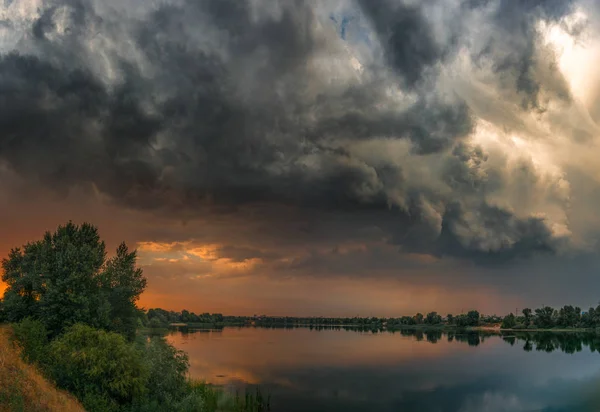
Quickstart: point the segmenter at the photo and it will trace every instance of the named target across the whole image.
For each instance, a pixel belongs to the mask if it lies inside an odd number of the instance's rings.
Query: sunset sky
[[[112,250],[123,240],[136,249],[149,282],[141,306],[231,314],[400,316],[420,311],[459,312],[475,308],[500,314],[528,306],[573,304],[586,307],[600,303],[600,5],[595,0],[321,0],[5,0],[0,7],[0,256],[66,221],[95,223]]]

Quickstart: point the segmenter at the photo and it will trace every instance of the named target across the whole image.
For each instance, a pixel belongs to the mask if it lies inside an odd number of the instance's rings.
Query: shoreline
[[[150,328],[144,328],[145,331],[165,331],[182,328],[195,329],[222,329],[227,327],[236,328],[244,327],[253,328],[265,328],[269,329],[286,328],[354,328],[358,330],[366,330],[375,329],[392,332],[405,330],[434,331],[467,331],[494,332],[500,334],[503,332],[517,332],[521,333],[540,332],[569,333],[600,333],[596,328],[531,328],[525,329],[507,328],[503,328],[499,325],[486,325],[461,327],[454,325],[405,325],[397,327],[390,327],[382,326],[378,328],[371,328],[367,325],[347,324],[336,325],[322,324],[273,324],[269,325],[251,324],[199,324],[189,323],[187,324],[179,323],[156,329]]]

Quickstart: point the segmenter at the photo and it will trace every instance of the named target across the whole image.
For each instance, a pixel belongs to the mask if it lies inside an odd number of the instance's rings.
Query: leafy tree
[[[29,243],[23,247],[11,250],[8,257],[2,260],[2,280],[8,285],[2,305],[8,322],[17,322],[28,317],[40,320],[53,337],[68,327],[78,323],[82,323],[98,328],[117,331],[131,337],[137,324],[135,302],[146,286],[141,270],[135,268],[136,252],[129,252],[124,244],[118,247],[116,256],[107,261],[104,242],[99,237],[97,228],[87,223],[78,226],[70,222],[51,233],[47,231],[41,240]]]
[[[501,328],[506,329],[510,329],[515,327],[516,323],[516,318],[514,314],[510,313],[509,315],[505,316],[501,325]]]
[[[476,326],[479,324],[479,320],[480,316],[479,312],[475,310],[472,310],[467,313],[467,318],[469,326]]]
[[[428,313],[425,319],[425,323],[432,325],[438,324],[442,323],[442,318],[436,311]]]
[[[566,305],[558,311],[558,317],[556,322],[557,326],[566,327],[577,327],[581,319],[581,309],[578,307],[574,307],[570,305]]]
[[[524,324],[525,326],[529,326],[531,323],[532,315],[532,311],[530,308],[526,308],[522,310],[523,318],[524,316]]]
[[[129,252],[128,248],[123,242],[117,249],[116,256],[108,260],[100,276],[100,286],[102,294],[106,297],[109,307],[109,329],[125,335],[130,339],[133,339],[137,325],[138,309],[137,311],[136,302],[146,286],[147,282],[143,275],[142,270],[136,267],[136,262],[137,258],[136,251]]]
[[[418,324],[422,324],[424,322],[424,318],[423,314],[419,313],[417,313],[414,317],[415,323]]]
[[[183,310],[181,313],[181,321],[185,323],[191,322],[190,321],[190,312],[186,310]]]
[[[467,316],[463,314],[462,314],[455,316],[455,324],[459,327],[464,327],[469,326],[469,322]]]
[[[539,328],[552,328],[554,325],[554,309],[547,306],[543,308],[535,309],[536,316],[534,321],[535,325]]]
[[[454,324],[454,316],[452,314],[448,314],[446,318],[447,319],[447,323],[450,325]]]

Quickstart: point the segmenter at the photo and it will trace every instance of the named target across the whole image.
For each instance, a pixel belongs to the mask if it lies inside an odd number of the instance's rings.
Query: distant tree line
[[[245,324],[245,318],[241,317],[225,317],[219,313],[212,314],[208,313],[197,314],[184,310],[180,312],[169,311],[159,308],[153,308],[142,314],[141,313],[140,320],[142,325],[147,327],[156,328],[166,327],[173,323],[199,324],[208,325],[220,325],[226,322],[229,324]]]
[[[489,316],[481,315],[477,310],[471,310],[465,314],[455,315],[449,314],[443,317],[436,312],[430,312],[425,315],[418,313],[413,316],[404,316],[396,318],[374,317],[300,317],[255,315],[251,316],[225,316],[219,313],[208,313],[198,314],[185,310],[178,312],[156,308],[149,310],[141,316],[140,322],[145,326],[153,328],[164,328],[172,324],[183,323],[193,326],[196,324],[217,327],[230,325],[272,327],[298,327],[302,326],[319,327],[348,326],[366,330],[387,329],[397,329],[421,326],[430,327],[440,326],[469,327],[498,323],[502,321],[501,317],[494,315]]]
[[[251,316],[228,316],[218,313],[205,313],[197,315],[192,312],[185,310],[181,312],[169,311],[159,308],[151,309],[140,315],[140,321],[143,326],[155,328],[163,328],[175,323],[184,323],[192,326],[196,324],[214,327],[229,326],[294,327],[350,327],[360,330],[386,330],[404,329],[414,327],[449,327],[464,328],[500,324],[502,329],[523,329],[582,328],[588,329],[600,328],[600,305],[596,308],[591,308],[586,312],[582,312],[580,308],[567,305],[557,310],[548,306],[534,310],[527,308],[522,310],[521,315],[516,316],[512,313],[503,317],[495,315],[482,315],[476,310],[471,310],[464,314],[443,316],[434,311],[426,314],[418,313],[413,316],[389,317],[300,317],[255,315]]]
[[[504,317],[502,324],[502,328],[507,329],[544,329],[561,328],[565,329],[576,328],[583,328],[587,329],[596,328],[600,328],[600,304],[596,308],[590,307],[587,312],[582,312],[581,308],[568,305],[566,305],[561,308],[557,309],[547,306],[533,310],[527,307],[521,311],[521,315],[516,315],[512,313]]]

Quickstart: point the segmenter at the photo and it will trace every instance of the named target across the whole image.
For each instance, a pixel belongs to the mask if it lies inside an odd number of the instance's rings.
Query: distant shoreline
[[[497,332],[495,333],[508,332],[518,332],[522,333],[537,332],[547,332],[562,333],[577,332],[596,333],[596,328],[501,328],[500,324],[494,325],[468,326],[462,327],[455,325],[430,325],[422,324],[420,325],[409,325],[395,326],[391,328],[385,327],[377,328],[378,330],[387,331],[415,330],[424,331],[466,331]],[[337,325],[325,324],[293,323],[295,324],[271,324],[267,325],[243,323],[218,323],[214,324],[206,323],[175,323],[162,328],[142,328],[143,332],[153,332],[167,331],[180,328],[197,329],[220,329],[228,327],[232,328],[241,327],[274,329],[297,328],[321,328],[325,329],[354,328],[358,330],[368,330],[371,328],[358,324],[341,324]]]

